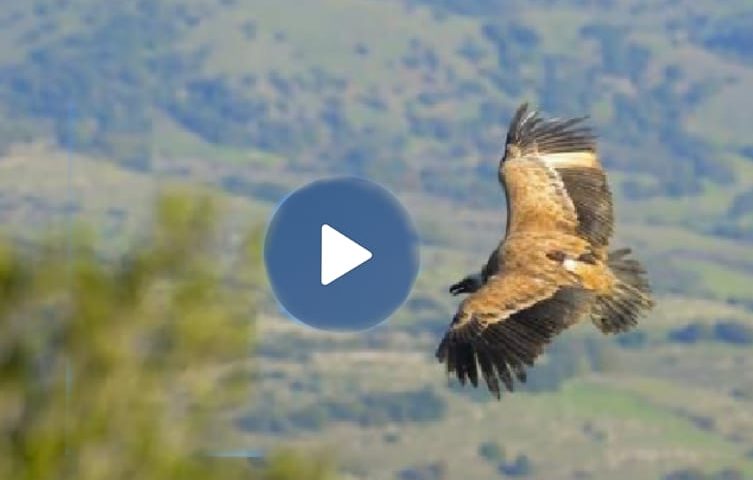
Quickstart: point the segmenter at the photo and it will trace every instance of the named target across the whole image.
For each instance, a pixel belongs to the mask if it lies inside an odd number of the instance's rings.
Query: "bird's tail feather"
[[[625,332],[636,326],[639,318],[654,306],[650,287],[645,270],[638,260],[629,258],[630,249],[626,248],[609,252],[607,263],[616,280],[609,292],[598,295],[592,315],[592,322],[605,334]]]

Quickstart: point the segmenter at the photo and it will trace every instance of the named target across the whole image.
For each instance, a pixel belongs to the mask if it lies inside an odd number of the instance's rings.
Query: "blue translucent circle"
[[[266,270],[273,291],[282,308],[297,320],[314,328],[333,331],[360,331],[368,329],[386,320],[406,299],[417,276],[419,263],[418,240],[414,227],[405,209],[388,190],[368,180],[351,177],[338,177],[313,182],[297,190],[284,199],[274,214],[267,229],[264,248]],[[323,224],[327,224],[373,253],[372,258],[328,285],[321,285],[321,230]]]

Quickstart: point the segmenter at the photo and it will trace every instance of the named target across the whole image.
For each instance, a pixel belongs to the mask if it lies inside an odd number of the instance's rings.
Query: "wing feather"
[[[607,180],[596,153],[596,139],[590,128],[583,124],[587,117],[564,119],[543,119],[534,111],[528,111],[528,104],[523,104],[515,114],[508,130],[506,153],[501,163],[500,174],[508,201],[508,230],[557,228],[563,231],[571,230],[597,246],[606,246],[613,232],[613,214],[612,197]]]
[[[577,213],[564,184],[554,168],[547,165],[536,156],[529,155],[524,157],[516,157],[503,162],[501,176],[507,198],[507,212],[508,210],[506,237],[523,232],[540,231],[574,232],[577,228],[578,222]]]
[[[508,147],[513,146],[519,150],[521,156],[532,154],[566,153],[576,151],[586,151],[595,152],[596,140],[590,128],[582,124],[588,117],[580,117],[563,120],[555,118],[551,119],[544,119],[538,115],[538,111],[528,111],[528,104],[524,103],[518,109],[512,119],[508,131],[506,143]]]
[[[578,218],[578,233],[595,245],[600,246],[606,246],[613,233],[614,217],[612,197],[604,171],[600,168],[582,167],[566,167],[556,169],[562,179],[568,193],[573,202]]]
[[[480,373],[490,392],[499,398],[501,394],[500,382],[509,391],[513,391],[516,379],[523,384],[526,380],[526,367],[533,366],[536,359],[554,337],[573,323],[575,318],[586,312],[591,298],[589,293],[576,287],[529,281],[522,274],[504,273],[468,298],[461,306],[436,352],[437,360],[446,363],[448,374],[454,374],[463,386],[469,380],[475,387]]]

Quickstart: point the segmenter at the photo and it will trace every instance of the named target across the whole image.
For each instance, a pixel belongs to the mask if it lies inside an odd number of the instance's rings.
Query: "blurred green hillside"
[[[222,253],[239,247],[248,218],[263,219],[288,191],[324,174],[365,174],[393,189],[412,213],[422,234],[422,271],[412,297],[387,326],[357,337],[313,333],[283,320],[269,295],[260,296],[258,376],[249,405],[229,409],[221,437],[229,445],[328,447],[337,451],[347,473],[356,478],[414,480],[484,478],[698,478],[731,479],[753,477],[753,154],[753,5],[750,1],[670,0],[308,0],[300,3],[271,0],[129,0],[115,4],[92,0],[0,1],[0,219],[21,246],[33,243],[39,233],[66,226],[69,218],[86,220],[103,239],[108,255],[124,254],[149,226],[151,206],[161,188],[177,180],[199,184],[225,197],[229,215],[217,225]],[[554,345],[532,374],[529,387],[496,404],[482,393],[449,387],[431,354],[456,305],[446,286],[480,265],[480,254],[495,245],[504,228],[504,203],[495,172],[509,116],[523,99],[558,117],[590,114],[617,199],[617,243],[631,245],[648,268],[660,305],[636,332],[614,338],[600,337],[588,325],[575,329]],[[224,269],[233,259],[217,256]]]
[[[24,479],[76,478],[81,479],[202,479],[206,478],[292,480],[333,478],[325,459],[309,459],[284,452],[270,456],[264,468],[216,457],[219,412],[245,404],[251,380],[248,352],[251,347],[255,314],[254,292],[259,286],[259,234],[254,229],[244,242],[230,275],[211,261],[216,242],[216,202],[211,197],[174,192],[161,196],[155,207],[153,228],[147,238],[123,256],[102,258],[105,250],[83,230],[52,238],[25,250],[4,241],[0,245],[0,384],[3,394],[0,398],[0,474],[3,478]]]

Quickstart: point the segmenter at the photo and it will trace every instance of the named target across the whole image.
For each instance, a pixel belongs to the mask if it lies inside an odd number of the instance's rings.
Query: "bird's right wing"
[[[604,171],[600,164],[596,150],[596,140],[590,129],[582,125],[585,117],[562,120],[541,118],[537,112],[528,110],[527,104],[523,104],[516,112],[508,130],[505,153],[500,166],[500,178],[504,185],[508,201],[508,231],[549,228],[576,233],[598,247],[606,246],[613,231],[613,213],[612,198]]]
[[[597,154],[595,137],[587,127],[582,126],[583,117],[564,120],[543,118],[523,104],[519,107],[511,121],[506,140],[505,153],[500,163],[499,176],[507,201],[507,224],[505,239],[518,234],[535,233],[552,236],[563,233],[581,238],[588,242],[596,255],[606,255],[606,247],[613,232],[614,219],[611,193]],[[480,272],[466,277],[449,288],[452,294],[475,292],[500,270],[499,244]]]
[[[511,392],[514,387],[514,378],[521,382],[526,380],[526,366],[531,366],[552,338],[572,324],[590,308],[592,297],[590,293],[577,287],[521,272],[504,271],[466,299],[461,305],[437,350],[436,355],[440,362],[446,363],[448,373],[454,374],[462,384],[469,380],[476,387],[478,383],[479,369],[490,391],[499,398],[500,394],[500,382]]]

